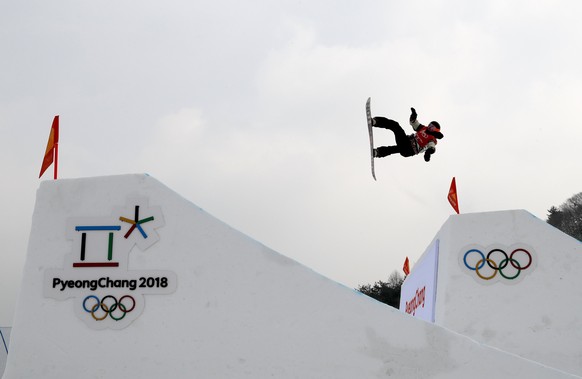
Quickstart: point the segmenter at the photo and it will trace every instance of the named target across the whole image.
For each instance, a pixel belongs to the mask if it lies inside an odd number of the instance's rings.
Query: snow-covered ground
[[[7,365],[3,379],[26,378],[333,378],[573,378],[578,376],[485,345],[476,332],[471,338],[449,329],[460,320],[439,308],[457,304],[446,298],[444,306],[437,302],[437,321],[448,328],[417,319],[328,279],[234,230],[146,174],[42,182],[37,196],[22,287],[16,310]],[[458,272],[443,285],[445,297],[449,295],[447,288],[456,285]],[[489,325],[503,329],[505,320],[501,317]],[[531,311],[543,310],[541,298]],[[524,285],[534,278],[532,274],[521,281]],[[544,270],[540,259],[535,272]],[[463,283],[475,280],[467,276]],[[537,257],[544,252],[537,248]]]

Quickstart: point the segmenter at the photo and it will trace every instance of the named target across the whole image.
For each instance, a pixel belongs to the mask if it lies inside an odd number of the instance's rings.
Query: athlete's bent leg
[[[392,154],[399,153],[400,151],[399,147],[397,146],[381,146],[375,149],[374,150],[374,157],[377,158],[382,158]]]

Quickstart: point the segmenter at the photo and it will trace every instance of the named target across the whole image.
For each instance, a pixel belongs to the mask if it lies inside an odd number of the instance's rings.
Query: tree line
[[[558,207],[553,206],[547,211],[549,212],[547,222],[558,229],[582,242],[582,191],[567,200],[563,204]]]

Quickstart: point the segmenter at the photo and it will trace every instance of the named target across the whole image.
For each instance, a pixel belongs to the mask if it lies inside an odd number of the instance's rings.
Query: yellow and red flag
[[[407,256],[404,262],[403,268],[403,272],[404,272],[406,276],[408,276],[410,272],[409,263],[409,259]]]
[[[454,176],[453,178],[450,187],[448,195],[448,200],[451,205],[456,212],[458,215],[459,213],[458,198],[457,194],[456,181]]]
[[[58,152],[59,128],[59,117],[57,114],[54,118],[48,140],[47,145],[42,164],[39,176],[39,179],[43,174],[54,161],[54,179],[57,179]]]

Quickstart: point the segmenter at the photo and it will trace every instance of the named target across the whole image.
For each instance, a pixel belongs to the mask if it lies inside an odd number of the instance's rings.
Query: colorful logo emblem
[[[93,217],[73,218],[68,220],[66,231],[67,238],[73,241],[72,252],[66,256],[64,269],[45,269],[44,296],[58,300],[75,299],[75,314],[92,329],[121,329],[126,327],[143,313],[145,305],[144,295],[156,294],[160,295],[174,292],[177,285],[176,273],[170,271],[150,270],[128,270],[129,254],[135,245],[143,252],[161,239],[156,230],[164,226],[164,220],[160,207],[149,207],[147,197],[134,197],[128,199],[125,207],[115,208],[110,217]],[[149,262],[148,255],[143,255],[139,261],[141,265],[147,267]],[[152,259],[160,255],[161,251],[151,251]]]
[[[527,275],[534,271],[536,264],[536,257],[534,251],[531,247],[521,244],[516,244],[509,247],[496,245],[487,247],[475,246],[469,246],[461,250],[459,257],[459,263],[463,271],[471,276],[476,280],[482,283],[494,283],[500,281],[507,284],[513,284],[519,282]]]

